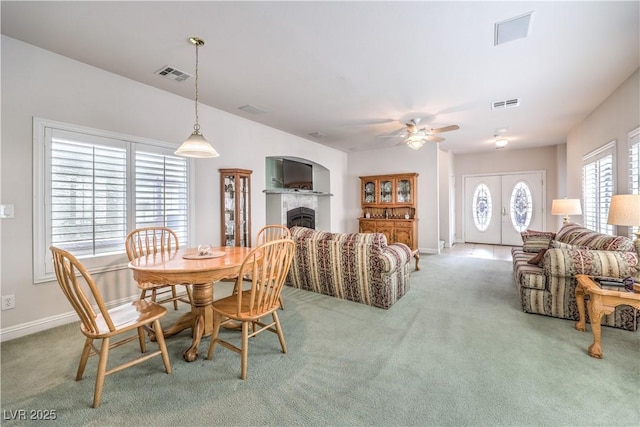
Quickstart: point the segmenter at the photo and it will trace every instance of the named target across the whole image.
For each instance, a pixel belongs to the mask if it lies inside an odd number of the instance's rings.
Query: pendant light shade
[[[204,45],[204,41],[197,37],[190,37],[190,42],[195,45],[196,49],[195,83],[195,119],[194,130],[188,138],[181,145],[175,152],[176,155],[185,157],[206,158],[218,157],[219,153],[214,148],[211,144],[209,144],[200,131],[198,112],[198,48]]]

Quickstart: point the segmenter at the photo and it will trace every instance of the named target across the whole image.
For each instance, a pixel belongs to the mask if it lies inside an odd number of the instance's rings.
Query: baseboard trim
[[[63,325],[80,321],[75,311],[68,312],[48,317],[5,328],[0,329],[0,342],[3,342],[29,335]],[[134,295],[129,297],[123,298],[106,304],[107,309],[114,307],[139,298],[139,295]],[[98,310],[96,305],[93,310]]]

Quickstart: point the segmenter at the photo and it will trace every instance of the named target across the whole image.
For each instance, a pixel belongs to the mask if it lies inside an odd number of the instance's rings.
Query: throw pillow
[[[544,265],[543,260],[544,254],[545,254],[547,250],[546,248],[541,250],[535,255],[535,256],[527,261],[527,263],[534,265],[542,266]]]
[[[555,236],[555,233],[551,232],[547,232],[528,230],[520,234],[523,240],[523,252],[539,253],[542,249],[547,249]]]

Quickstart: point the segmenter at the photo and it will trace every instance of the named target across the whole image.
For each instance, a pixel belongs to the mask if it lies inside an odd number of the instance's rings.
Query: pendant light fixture
[[[218,157],[219,153],[214,148],[211,144],[209,144],[202,134],[200,130],[198,111],[198,51],[199,47],[204,45],[204,40],[197,37],[192,37],[188,40],[195,45],[196,51],[195,76],[195,119],[194,130],[188,138],[182,144],[175,153],[177,156],[200,158],[207,158]]]

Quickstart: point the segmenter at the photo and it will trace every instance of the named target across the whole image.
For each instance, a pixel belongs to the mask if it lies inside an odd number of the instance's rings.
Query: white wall
[[[536,170],[546,170],[546,183],[547,195],[546,200],[547,212],[545,229],[556,230],[555,221],[550,213],[551,201],[559,196],[554,193],[557,186],[558,173],[557,154],[558,146],[547,146],[533,149],[517,149],[507,148],[495,151],[470,154],[457,154],[454,161],[456,198],[455,203],[458,208],[456,212],[456,241],[462,241],[463,237],[462,220],[462,214],[461,210],[463,193],[462,188],[464,175],[477,174],[495,174],[513,172],[520,172]]]
[[[55,281],[36,285],[32,281],[32,117],[38,117],[140,137],[179,143],[187,137],[193,126],[193,100],[176,96],[12,39],[1,36],[2,70],[1,94],[2,98],[1,185],[0,204],[15,204],[15,219],[0,219],[2,295],[15,294],[16,308],[0,312],[3,340],[76,319]],[[331,174],[331,227],[333,231],[347,231],[348,223],[344,207],[347,167],[347,154],[206,106],[201,105],[199,114],[202,132],[221,154],[220,158],[195,160],[195,208],[196,212],[195,231],[197,241],[220,242],[220,221],[219,168],[243,168],[252,170],[252,224],[254,235],[265,223],[265,157],[286,155],[310,159],[328,168]],[[124,299],[139,294],[127,269],[95,276],[108,301]]]
[[[630,76],[582,122],[571,130],[567,138],[567,191],[572,198],[581,198],[582,192],[582,157],[587,154],[613,140],[617,141],[617,193],[628,193],[628,133],[640,125],[640,68]]]
[[[438,158],[440,151],[437,144],[425,144],[420,150],[414,151],[405,146],[396,146],[385,149],[355,152],[349,153],[348,160],[348,171],[345,180],[346,190],[345,213],[348,220],[348,229],[354,232],[358,232],[358,218],[361,212],[360,205],[360,183],[359,176],[414,172],[418,173],[418,240],[420,252],[429,253],[437,253],[439,237],[438,211],[439,207],[438,188]]]

